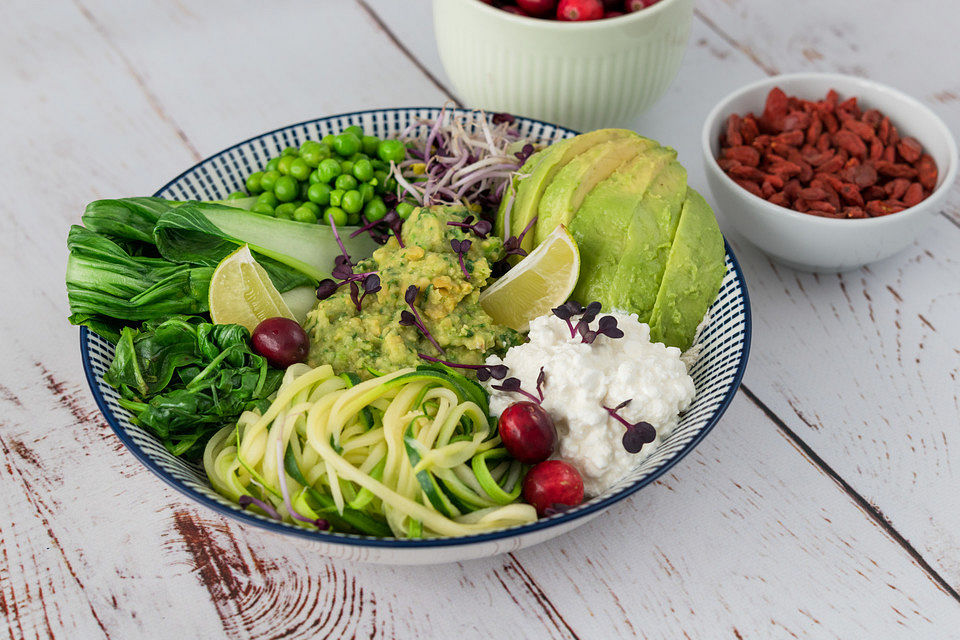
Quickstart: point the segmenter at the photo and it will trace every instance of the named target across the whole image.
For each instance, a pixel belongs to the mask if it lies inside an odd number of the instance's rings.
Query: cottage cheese
[[[651,342],[649,326],[639,322],[636,315],[615,311],[604,315],[613,315],[624,334],[619,340],[600,335],[593,344],[583,344],[579,335],[573,338],[565,321],[550,314],[531,321],[528,343],[510,348],[503,359],[493,356],[487,359],[487,364],[506,364],[511,377],[520,378],[522,389],[534,393],[541,366],[546,375],[542,406],[554,419],[559,438],[557,457],[573,465],[582,474],[586,495],[598,495],[614,484],[656,448],[661,438],[677,427],[679,413],[689,406],[695,395],[694,384],[677,348]],[[605,411],[603,407],[614,407],[629,398],[633,400],[618,413],[631,423],[642,420],[654,425],[658,438],[635,455],[628,453],[621,444],[625,428]],[[491,393],[490,408],[497,417],[512,403],[524,399],[521,395],[490,389],[495,380],[485,383]]]

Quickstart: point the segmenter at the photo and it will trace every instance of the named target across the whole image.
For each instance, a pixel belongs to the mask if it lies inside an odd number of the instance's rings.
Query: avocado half
[[[674,150],[626,130],[604,129],[559,142],[539,152],[534,166],[526,167],[511,187],[516,191],[509,221],[510,234],[519,234],[536,215],[536,228],[523,239],[528,251],[541,242],[558,224],[565,224],[577,242],[581,259],[580,279],[571,297],[584,304],[599,300],[605,309],[617,309],[637,314],[640,321],[650,324],[652,339],[685,350],[691,346],[695,331],[717,294],[725,271],[723,239],[712,210],[699,193],[687,187],[687,175]]]

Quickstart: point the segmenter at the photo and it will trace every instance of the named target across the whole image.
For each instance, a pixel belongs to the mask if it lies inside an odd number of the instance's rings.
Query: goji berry
[[[930,155],[924,153],[918,161],[916,166],[918,173],[918,180],[924,188],[931,191],[935,188],[938,177],[938,170],[935,162]]]
[[[725,136],[725,145],[738,146],[743,144],[743,139],[740,132],[741,120],[740,116],[736,114],[731,114],[726,123]]]
[[[925,197],[922,185],[917,182],[915,182],[910,184],[910,185],[903,195],[902,198],[903,203],[908,207],[914,206],[922,201]]]
[[[918,161],[922,155],[923,149],[922,145],[915,139],[911,137],[906,137],[901,139],[897,146],[897,150],[905,162],[912,164]]]
[[[729,147],[723,150],[723,157],[733,160],[752,167],[758,167],[760,160],[760,152],[751,146],[743,145]]]

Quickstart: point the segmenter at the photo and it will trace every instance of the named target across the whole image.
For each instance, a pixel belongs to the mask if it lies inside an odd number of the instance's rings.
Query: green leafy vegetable
[[[207,292],[213,271],[212,267],[177,264],[164,259],[132,255],[108,238],[78,226],[72,226],[68,235],[69,258],[67,263],[66,282],[73,324],[84,324],[114,342],[119,337],[118,328],[111,320],[137,321],[161,318],[176,314],[193,314],[207,311]]]
[[[281,292],[293,287],[282,287],[276,280],[285,274],[302,279],[306,276],[315,281],[330,277],[335,257],[341,253],[331,226],[296,222],[237,210],[231,207],[209,203],[186,203],[162,215],[157,222],[154,234],[161,255],[172,261],[214,265],[242,244],[248,244]],[[349,228],[342,233],[346,250],[355,260],[369,257],[377,246],[367,235],[348,239]],[[262,255],[271,260],[261,260]]]
[[[73,225],[68,237],[69,256],[66,278],[72,323],[84,325],[115,343],[124,324],[167,317],[176,314],[206,313],[210,278],[216,265],[239,245],[248,244],[280,293],[300,287],[315,287],[319,279],[328,276],[340,249],[329,227],[277,219],[248,212],[240,208],[250,205],[249,199],[229,201],[231,206],[214,203],[168,201],[160,198],[129,198],[95,201],[88,206],[82,218],[86,228]],[[356,258],[368,257],[377,246],[368,236],[344,241]]]
[[[120,391],[119,404],[133,413],[135,422],[153,431],[172,454],[193,459],[199,457],[209,436],[222,427],[235,421],[244,410],[269,406],[267,398],[277,390],[284,372],[269,367],[265,359],[250,349],[248,330],[238,325],[213,325],[198,317],[176,316],[163,321],[147,321],[138,329],[127,327],[122,329],[113,362],[104,377],[106,382]]]

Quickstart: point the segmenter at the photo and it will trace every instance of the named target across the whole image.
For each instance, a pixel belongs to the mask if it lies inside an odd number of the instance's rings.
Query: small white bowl
[[[799,73],[771,77],[739,89],[726,97],[707,116],[702,133],[702,151],[708,182],[715,201],[727,220],[748,240],[776,261],[801,270],[828,272],[847,271],[891,256],[913,243],[938,212],[956,178],[958,167],[957,145],[949,129],[939,117],[917,100],[899,91],[873,81],[845,75],[821,73]],[[832,87],[843,99],[856,96],[862,109],[876,108],[888,116],[902,136],[914,136],[935,160],[938,168],[938,183],[932,194],[919,204],[899,213],[868,219],[832,219],[801,213],[775,205],[745,190],[724,173],[717,163],[720,132],[731,114],[762,113],[767,95],[777,85],[788,94],[811,100],[821,100]]]
[[[513,113],[556,123],[581,131],[600,127],[625,125],[656,102],[665,92],[678,71],[689,37],[693,0],[663,0],[650,7],[621,17],[581,22],[567,22],[514,15],[476,0],[433,0],[437,44],[443,65],[461,99],[469,106]]]

